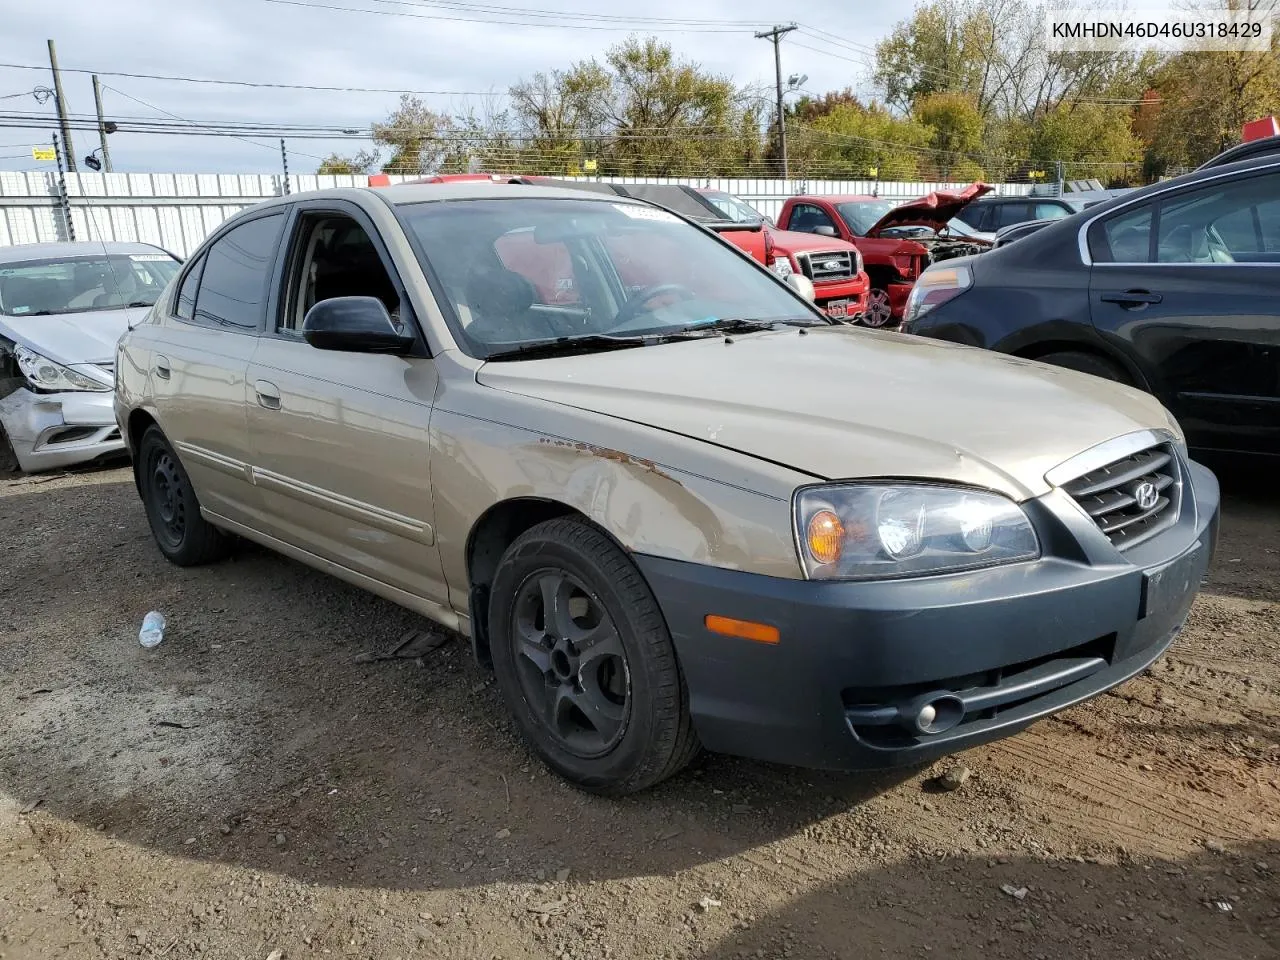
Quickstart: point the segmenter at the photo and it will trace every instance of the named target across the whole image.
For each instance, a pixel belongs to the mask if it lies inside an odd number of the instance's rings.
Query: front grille
[[[1064,484],[1064,489],[1079,504],[1118,549],[1126,549],[1148,539],[1176,522],[1179,508],[1180,491],[1177,462],[1171,448],[1163,445],[1144,450],[1100,468]]]
[[[828,282],[851,279],[857,274],[853,251],[837,251],[829,253],[803,253],[796,256],[804,274],[815,283]]]

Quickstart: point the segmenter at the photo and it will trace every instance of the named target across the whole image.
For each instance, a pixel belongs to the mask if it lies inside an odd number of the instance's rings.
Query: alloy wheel
[[[524,580],[516,593],[511,634],[521,688],[538,722],[554,735],[564,749],[581,758],[599,757],[611,750],[624,735],[629,717],[630,679],[625,651],[618,629],[598,598],[568,571],[553,568],[537,571]]]
[[[869,327],[877,328],[885,325],[892,320],[892,309],[887,291],[877,288],[872,290],[869,296],[868,307],[863,317],[863,324]]]

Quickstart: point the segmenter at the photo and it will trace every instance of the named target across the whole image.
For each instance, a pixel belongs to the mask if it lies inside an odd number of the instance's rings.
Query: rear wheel
[[[1041,362],[1093,375],[1101,378],[1132,386],[1132,380],[1118,365],[1107,359],[1090,353],[1075,351],[1063,351],[1047,354],[1038,358]]]
[[[698,744],[691,725],[686,693],[670,636],[653,594],[628,556],[602,532],[579,519],[563,516],[532,528],[514,542],[503,557],[493,584],[490,616],[492,660],[500,690],[523,736],[550,767],[572,782],[592,792],[621,795],[645,789],[678,772],[697,754]]]
[[[885,288],[871,288],[868,300],[868,305],[861,322],[866,326],[876,328],[882,327],[891,322],[892,318],[892,308],[889,293]]]
[[[209,563],[222,558],[229,552],[230,539],[202,517],[198,500],[183,466],[158,426],[150,426],[139,443],[138,468],[139,487],[155,541],[165,558],[180,566],[191,566]]]

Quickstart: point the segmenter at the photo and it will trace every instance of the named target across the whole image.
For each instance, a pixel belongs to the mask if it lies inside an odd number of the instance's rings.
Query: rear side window
[[[1069,215],[1072,211],[1058,204],[1041,202],[1035,204],[1034,216],[1033,219],[1052,219],[1061,218]]]
[[[1021,202],[1015,203],[1001,203],[996,208],[998,218],[995,225],[997,229],[1003,227],[1025,222],[1031,218],[1028,208],[1028,204]]]
[[[181,319],[190,321],[194,319],[196,292],[204,262],[202,258],[191,266],[184,278],[177,297],[175,315]]]
[[[214,242],[206,254],[195,303],[194,322],[250,331],[258,329],[264,313],[268,282],[274,263],[284,218],[282,213],[255,219],[234,228]]]
[[[1118,263],[1144,263],[1149,261],[1152,218],[1152,206],[1145,206],[1105,221],[1103,228],[1103,236],[1106,249],[1100,259]]]

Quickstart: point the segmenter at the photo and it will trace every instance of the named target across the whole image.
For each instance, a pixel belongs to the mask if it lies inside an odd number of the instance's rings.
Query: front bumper
[[[646,556],[636,557],[665,614],[687,683],[695,729],[709,750],[799,766],[854,770],[917,764],[1019,731],[1037,719],[1090,698],[1141,672],[1166,650],[1182,627],[1215,548],[1219,511],[1218,484],[1208,469],[1185,463],[1186,493],[1175,525],[1124,554],[1112,547],[1093,522],[1060,491],[1025,505],[1042,538],[1043,556],[1037,561],[951,575],[876,582],[838,582],[783,579]],[[945,692],[963,704],[963,719],[945,732],[924,734],[906,723],[919,706]],[[709,614],[772,624],[779,628],[780,642],[771,646],[712,633],[703,624]]]
[[[125,447],[115,420],[112,391],[92,392],[35,393],[23,387],[0,399],[0,423],[8,437],[22,471],[35,472],[60,468],[121,454]]]
[[[866,311],[869,288],[869,281],[864,273],[860,273],[853,278],[829,282],[815,283],[815,304],[825,312],[829,312],[829,305],[846,301],[844,311],[838,315],[838,319],[859,317]]]

